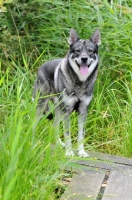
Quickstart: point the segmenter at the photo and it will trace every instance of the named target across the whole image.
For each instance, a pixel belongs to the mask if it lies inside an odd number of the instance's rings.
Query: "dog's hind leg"
[[[54,132],[56,143],[57,145],[61,145],[64,149],[65,147],[65,143],[63,143],[60,137],[59,132],[60,123],[62,119],[61,120],[61,116],[60,111],[58,105],[55,109],[55,116],[54,123],[53,128],[54,126]]]
[[[37,98],[38,100],[38,102],[36,108],[35,123],[33,129],[35,129],[44,112],[46,113],[48,110],[48,104],[49,98],[46,96],[49,95],[51,90],[50,85],[48,81],[45,81],[45,82],[41,80],[38,77],[34,85],[33,98],[33,99]]]
[[[39,101],[37,107],[36,105],[36,110],[34,122],[33,129],[33,133],[35,131],[36,127],[38,124],[43,115],[43,114],[45,111],[47,106],[48,100],[49,99],[41,99],[41,101]]]

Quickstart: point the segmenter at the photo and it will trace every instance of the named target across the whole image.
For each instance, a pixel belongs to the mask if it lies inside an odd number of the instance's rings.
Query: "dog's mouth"
[[[80,66],[76,60],[76,63],[78,66],[80,70],[80,73],[83,75],[87,75],[89,71],[89,68],[92,62],[92,60],[88,66],[86,63],[82,63]]]
[[[83,75],[87,75],[89,70],[88,69],[90,65],[82,64],[80,66],[80,73]]]

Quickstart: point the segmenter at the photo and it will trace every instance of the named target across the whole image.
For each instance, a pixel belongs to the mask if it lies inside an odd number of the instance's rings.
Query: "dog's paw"
[[[62,142],[60,138],[58,138],[57,143],[57,145],[62,146],[60,147],[65,148],[65,143]]]
[[[67,150],[66,152],[66,156],[69,157],[73,157],[74,155],[73,151],[71,150]]]
[[[58,144],[63,148],[65,148],[65,143],[64,143],[60,140]]]
[[[65,148],[65,143],[61,142],[60,144],[62,148]]]
[[[88,152],[87,154],[84,150],[80,150],[78,153],[78,156],[84,158],[89,157]]]

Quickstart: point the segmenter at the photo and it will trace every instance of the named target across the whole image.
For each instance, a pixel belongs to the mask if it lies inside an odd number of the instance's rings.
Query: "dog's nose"
[[[80,59],[84,62],[86,62],[88,58],[87,57],[83,57]]]

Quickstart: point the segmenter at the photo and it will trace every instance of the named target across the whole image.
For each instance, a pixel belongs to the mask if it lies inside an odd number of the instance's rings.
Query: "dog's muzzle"
[[[89,70],[88,70],[93,60],[93,59],[90,58],[90,59],[87,57],[81,57],[80,62],[80,64],[79,64],[77,59],[75,59],[76,63],[78,66],[80,70],[80,73],[83,75],[87,75]]]

